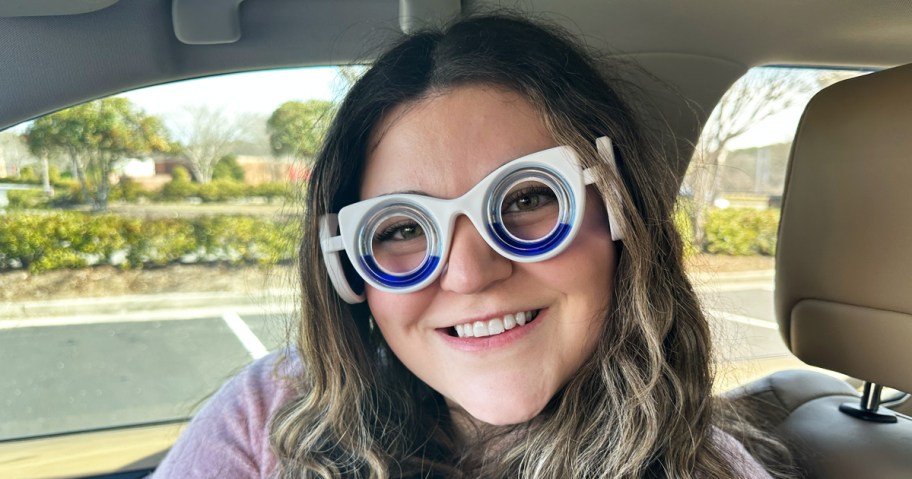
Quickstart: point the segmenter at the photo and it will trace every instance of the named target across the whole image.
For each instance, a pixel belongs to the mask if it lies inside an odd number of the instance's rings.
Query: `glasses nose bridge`
[[[441,209],[437,219],[443,230],[443,239],[447,258],[453,245],[459,218],[466,217],[474,230],[488,246],[499,252],[496,247],[493,247],[486,229],[485,209],[486,195],[485,191],[474,188],[461,197],[448,201],[445,208]]]

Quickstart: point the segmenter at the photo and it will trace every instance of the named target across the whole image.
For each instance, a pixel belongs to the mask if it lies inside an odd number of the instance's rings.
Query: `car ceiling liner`
[[[237,42],[241,36],[239,13],[241,0],[174,0],[172,4],[172,18],[175,35],[183,43],[193,45],[227,44]],[[408,33],[421,28],[430,23],[446,21],[459,15],[462,11],[461,0],[399,0],[399,24],[403,32]]]
[[[103,9],[115,4],[119,0],[5,0],[0,3],[0,17],[20,17],[66,15],[71,15],[87,13]]]
[[[459,16],[462,12],[462,8],[460,0],[399,0],[399,21],[400,27],[404,33],[410,33],[420,29],[430,23],[447,21]]]

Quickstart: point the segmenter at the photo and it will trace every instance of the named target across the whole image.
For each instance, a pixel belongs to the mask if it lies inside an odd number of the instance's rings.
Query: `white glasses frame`
[[[320,242],[324,260],[332,283],[342,299],[351,304],[364,302],[365,296],[354,291],[345,276],[339,252],[345,250],[351,264],[364,281],[379,290],[394,293],[408,293],[422,289],[438,278],[447,263],[456,219],[461,215],[467,216],[488,245],[504,257],[517,262],[536,262],[552,258],[562,252],[574,240],[585,213],[586,186],[595,183],[594,171],[590,168],[583,170],[575,151],[567,146],[558,146],[515,159],[501,166],[488,175],[463,195],[454,199],[440,199],[417,194],[399,194],[385,195],[357,202],[342,208],[338,214],[326,214],[320,217]],[[527,242],[514,238],[497,237],[497,232],[493,231],[490,208],[493,187],[501,183],[504,179],[517,172],[540,174],[552,181],[561,182],[557,194],[568,193],[564,200],[570,203],[569,208],[562,208],[569,229],[559,232],[551,231],[556,235],[546,247],[527,250],[512,248],[509,241]],[[370,258],[370,241],[365,241],[366,230],[374,214],[390,207],[404,208],[414,212],[428,239],[429,251],[421,265],[413,271],[402,275],[402,286],[391,286],[382,282],[384,276],[390,276],[394,282],[399,278],[376,269],[366,258]],[[595,142],[600,155],[617,172],[610,138],[602,137]],[[613,241],[622,240],[619,224],[609,202],[605,201]]]

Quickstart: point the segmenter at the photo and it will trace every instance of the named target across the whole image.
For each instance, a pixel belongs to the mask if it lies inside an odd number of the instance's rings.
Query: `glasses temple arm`
[[[620,228],[620,220],[621,216],[612,208],[612,203],[621,204],[619,192],[612,187],[607,193],[601,193],[607,198],[603,198],[608,214],[612,238],[615,242],[624,239],[624,235]],[[620,173],[618,169],[611,140],[608,136],[604,136],[596,139],[596,144],[599,155],[607,164],[609,169],[613,172],[616,177],[620,180]],[[595,168],[588,168],[583,171],[584,178],[587,185],[595,183]],[[607,194],[613,195],[614,202],[608,201]],[[619,188],[623,187],[623,183],[619,180],[615,188]]]
[[[338,294],[346,303],[353,304],[363,302],[365,298],[364,294],[358,294],[352,288],[344,274],[339,251],[344,250],[344,242],[341,236],[330,236],[338,232],[338,216],[334,214],[327,214],[320,217],[320,244],[324,261],[331,281]]]

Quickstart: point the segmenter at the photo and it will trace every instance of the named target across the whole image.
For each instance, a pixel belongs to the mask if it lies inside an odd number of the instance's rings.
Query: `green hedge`
[[[695,244],[693,227],[690,212],[692,208],[692,204],[688,201],[679,199],[675,206],[673,213],[673,222],[681,238],[683,245],[683,252],[685,259],[697,254],[699,250]]]
[[[206,184],[193,183],[188,179],[177,178],[165,184],[160,191],[148,191],[131,178],[124,178],[117,184],[110,187],[109,199],[114,202],[137,203],[141,201],[160,202],[186,201],[192,199],[208,203],[226,202],[256,197],[271,202],[279,198],[292,199],[295,192],[293,185],[277,182],[250,185],[231,179],[218,179]],[[25,209],[67,207],[84,204],[88,202],[83,196],[80,183],[76,180],[61,180],[53,184],[55,194],[50,198],[39,190],[11,191],[8,194],[11,209]],[[89,185],[90,196],[95,188]],[[25,184],[35,184],[30,182],[19,182]]]
[[[49,198],[42,190],[12,190],[7,192],[8,207],[12,209],[31,209],[44,207],[48,204]]]
[[[143,219],[109,215],[94,215],[77,212],[26,213],[9,212],[0,223],[0,270],[23,269],[36,272],[67,268],[78,268],[98,264],[111,264],[126,268],[140,268],[146,266],[158,266],[181,262],[229,262],[235,264],[271,264],[293,258],[300,231],[294,222],[238,216],[205,217],[190,219]]]
[[[254,197],[263,198],[270,202],[277,198],[291,198],[292,191],[291,186],[284,183],[266,183],[258,185],[249,185],[230,179],[217,179],[205,184],[201,184],[189,182],[168,182],[159,194],[152,193],[148,197],[154,201],[177,201],[198,198],[206,203],[225,202]]]
[[[777,232],[780,211],[776,209],[759,210],[748,208],[727,208],[725,209],[713,209],[707,212],[705,231],[706,251],[715,254],[722,254],[743,256],[748,255],[775,255]]]

